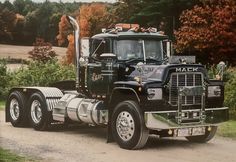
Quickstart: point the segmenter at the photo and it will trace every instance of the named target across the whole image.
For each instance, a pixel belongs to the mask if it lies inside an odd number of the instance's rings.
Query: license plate
[[[197,128],[193,128],[192,131],[192,136],[203,135],[205,134],[205,127],[195,127]]]
[[[183,129],[178,129],[178,135],[176,136],[182,137],[186,136],[190,136],[190,129],[188,128],[181,128]]]

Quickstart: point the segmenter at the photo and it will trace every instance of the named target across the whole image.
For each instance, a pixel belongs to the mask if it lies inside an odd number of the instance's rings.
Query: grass
[[[5,108],[5,101],[0,100],[0,110],[4,110]]]
[[[0,162],[32,162],[33,160],[26,157],[21,156],[11,152],[8,150],[7,150],[0,148]]]
[[[236,120],[230,120],[230,121],[223,123],[219,126],[218,133],[218,135],[225,137],[230,137],[228,138],[236,139]]]

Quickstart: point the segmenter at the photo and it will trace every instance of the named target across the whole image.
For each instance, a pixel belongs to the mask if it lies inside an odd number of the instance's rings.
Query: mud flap
[[[111,118],[112,112],[109,111],[108,114],[108,120],[107,133],[107,143],[115,142],[114,141],[114,139],[112,133],[111,122]]]

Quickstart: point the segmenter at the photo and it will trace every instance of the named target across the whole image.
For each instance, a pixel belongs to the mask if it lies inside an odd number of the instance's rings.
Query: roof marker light
[[[106,28],[102,28],[102,33],[106,33]]]

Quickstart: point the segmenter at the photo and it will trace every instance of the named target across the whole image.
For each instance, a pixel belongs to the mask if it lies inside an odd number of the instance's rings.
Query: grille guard
[[[182,128],[198,126],[214,126],[226,121],[229,119],[228,112],[228,107],[221,107],[219,108],[206,108],[205,111],[205,117],[206,117],[204,121],[200,123],[201,122],[187,123],[183,123],[179,124],[174,117],[178,115],[178,111],[175,110],[171,111],[157,111],[145,112],[144,116],[145,120],[146,127],[149,129],[154,130],[158,130],[176,128]],[[190,110],[183,110],[182,112],[186,113],[187,112],[192,112],[201,111],[198,109],[194,109]]]
[[[202,86],[185,86],[183,87],[178,87],[178,108],[177,113],[178,111],[176,118],[178,124],[181,124],[183,122],[187,122],[190,118],[185,119],[184,117],[183,119],[183,106],[182,102],[183,96],[201,96],[201,103],[199,112],[195,120],[192,120],[192,122],[203,123],[206,117],[205,112],[205,97],[206,93],[205,92],[206,88]]]

